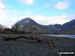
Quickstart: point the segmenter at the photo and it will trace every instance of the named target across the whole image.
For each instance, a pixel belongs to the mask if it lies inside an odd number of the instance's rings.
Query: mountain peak
[[[24,18],[27,20],[31,20],[31,18],[27,17],[28,18]]]
[[[35,21],[30,18],[25,18],[21,20],[16,23],[12,28],[14,29],[19,28],[17,29],[22,30],[25,29],[23,30],[28,29],[29,30],[34,27],[38,25]]]
[[[32,20],[32,19],[28,17],[23,19],[21,20]]]
[[[21,22],[28,23],[33,19],[30,18],[25,18],[21,20]]]

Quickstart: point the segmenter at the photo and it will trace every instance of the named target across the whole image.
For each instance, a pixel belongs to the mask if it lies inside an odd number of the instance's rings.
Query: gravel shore
[[[58,39],[53,38],[49,38],[50,40],[53,39],[55,40],[51,40],[54,42],[54,48],[51,48],[47,43],[43,42],[39,43],[35,40],[19,39],[15,41],[10,40],[12,41],[5,41],[3,40],[3,36],[16,36],[16,35],[2,34],[0,36],[0,56],[59,56],[59,51],[75,51],[75,39],[65,38],[56,38]]]

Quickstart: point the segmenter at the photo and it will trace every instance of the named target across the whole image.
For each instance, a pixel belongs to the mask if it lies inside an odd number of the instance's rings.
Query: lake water
[[[59,35],[49,34],[45,34],[45,36],[49,36],[58,37],[66,37],[71,38],[75,38],[75,35]]]
[[[43,37],[47,36],[50,37],[48,36],[55,37],[63,37],[74,38],[75,40],[75,35],[66,35],[60,34],[62,35],[59,34],[21,34],[22,35],[26,36],[24,35],[29,36],[43,36]],[[5,36],[3,35],[8,36],[19,36],[20,34],[0,34],[0,36]]]
[[[50,37],[48,36],[53,37],[64,37],[71,38],[75,38],[75,35],[73,35],[67,34],[69,35],[65,34],[31,34],[32,37],[32,35],[35,36],[46,36]]]

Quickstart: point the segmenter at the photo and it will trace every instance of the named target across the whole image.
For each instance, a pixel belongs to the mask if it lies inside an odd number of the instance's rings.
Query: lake
[[[55,34],[57,35],[51,34],[44,34],[44,36],[48,36],[59,37],[66,37],[71,38],[75,38],[75,35],[61,35]]]
[[[30,36],[38,36],[49,37],[64,37],[71,38],[75,38],[75,35],[67,34],[30,34]],[[26,35],[27,35],[27,34],[26,33]]]
[[[75,38],[75,35],[71,35],[61,34],[0,34],[1,37],[1,35],[4,36],[12,36],[10,35],[15,36],[19,36],[21,35],[26,36],[24,35],[29,36],[37,36],[50,37],[66,37],[71,38]]]

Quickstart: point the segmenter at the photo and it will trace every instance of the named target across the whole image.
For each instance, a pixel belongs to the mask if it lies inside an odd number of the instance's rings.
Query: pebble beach
[[[10,34],[1,34],[0,37],[0,56],[59,56],[59,52],[62,51],[75,51],[75,39],[65,38],[58,38],[53,40],[54,44],[54,48],[51,48],[47,43],[43,42],[38,43],[36,40],[31,40],[23,39],[19,39],[15,41],[9,40],[11,41],[5,41],[3,40],[3,36],[9,36],[9,35]],[[12,36],[14,35],[10,35],[11,36]],[[51,39],[53,38],[48,38]],[[15,36],[16,36],[16,35],[15,34]]]

